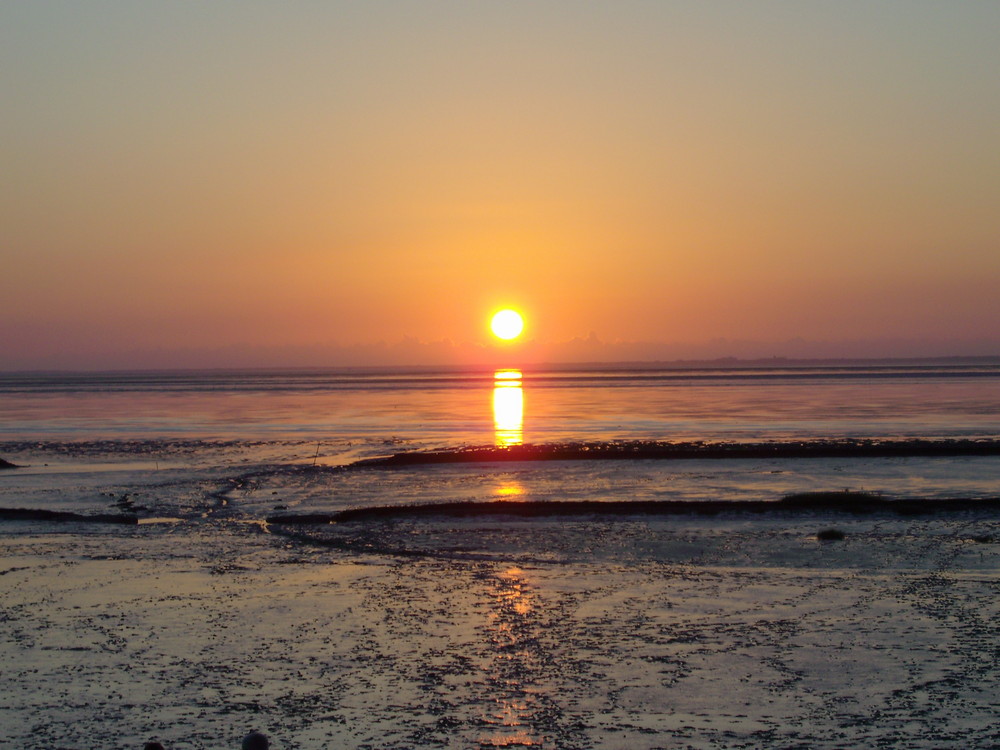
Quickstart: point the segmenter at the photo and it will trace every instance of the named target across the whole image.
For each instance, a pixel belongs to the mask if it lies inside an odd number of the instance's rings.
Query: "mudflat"
[[[411,518],[309,527],[292,539],[263,522],[167,521],[126,527],[10,520],[0,535],[0,666],[6,682],[0,725],[4,745],[22,748],[138,747],[153,737],[170,749],[235,747],[249,729],[265,730],[279,749],[447,747],[656,748],[814,747],[985,748],[1000,743],[996,714],[1000,633],[1000,523],[990,514],[967,512],[909,518],[887,515],[846,516],[818,511],[809,515],[722,513],[711,517]],[[323,543],[339,536],[370,542],[370,553]],[[823,542],[817,534],[834,527],[844,538]]]

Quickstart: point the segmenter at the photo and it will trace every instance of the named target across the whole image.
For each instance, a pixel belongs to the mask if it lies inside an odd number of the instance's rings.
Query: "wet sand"
[[[6,683],[0,723],[5,746],[23,748],[137,747],[155,737],[171,749],[234,747],[251,727],[271,734],[275,748],[673,748],[811,747],[986,748],[1000,743],[996,717],[1000,671],[1000,545],[994,544],[1000,525],[992,514],[968,512],[907,519],[881,514],[852,517],[822,512],[790,516],[731,513],[711,517],[523,519],[411,518],[309,528],[312,535],[349,535],[359,543],[352,552],[275,533],[264,523],[224,519],[114,527],[17,521],[0,526],[0,667]],[[821,542],[815,534],[831,525],[844,532],[844,541]]]

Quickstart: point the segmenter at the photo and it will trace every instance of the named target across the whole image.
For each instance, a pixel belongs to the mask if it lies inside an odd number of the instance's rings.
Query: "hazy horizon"
[[[624,2],[349,4],[38,2],[0,7],[0,93],[4,97],[0,321],[0,370],[309,366],[457,364],[512,359],[522,362],[792,357],[796,358],[986,356],[1000,354],[1000,169],[999,4],[889,0],[832,4]],[[489,315],[505,305],[524,312],[524,340],[501,346],[488,334]]]
[[[776,343],[716,341],[696,346],[679,347],[645,342],[603,342],[587,339],[540,347],[528,341],[506,354],[486,346],[458,346],[449,342],[422,343],[413,340],[351,347],[252,347],[232,345],[217,350],[99,353],[86,357],[77,352],[36,362],[33,366],[0,369],[0,374],[43,372],[87,372],[253,370],[382,370],[452,370],[543,367],[577,369],[625,366],[638,370],[646,367],[759,366],[772,363],[808,366],[829,364],[890,365],[894,363],[977,363],[1000,364],[1000,357],[987,342],[958,353],[944,344],[937,352],[923,344],[896,341],[898,354],[886,356],[880,342],[850,342],[835,348],[822,343],[798,341]]]

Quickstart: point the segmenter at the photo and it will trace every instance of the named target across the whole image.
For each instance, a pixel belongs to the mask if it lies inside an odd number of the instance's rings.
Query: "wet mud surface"
[[[995,718],[1000,694],[1000,518],[983,503],[917,516],[883,512],[847,513],[826,506],[753,514],[732,509],[791,491],[863,486],[954,501],[954,487],[995,498],[996,458],[888,459],[879,464],[833,461],[551,462],[352,470],[314,464],[315,444],[216,445],[179,442],[174,446],[99,444],[24,446],[11,457],[34,468],[4,472],[0,506],[33,511],[0,523],[0,670],[6,686],[0,708],[0,747],[36,750],[135,747],[156,738],[171,750],[235,747],[250,728],[268,732],[276,750],[324,748],[743,748],[776,747],[988,748],[1000,744]],[[720,513],[636,516],[587,513],[561,517],[389,514],[348,523],[268,524],[273,514],[339,513],[376,504],[620,501],[740,501]],[[73,514],[129,516],[135,524],[81,523]],[[43,511],[69,514],[57,523]]]
[[[259,524],[222,521],[167,524],[109,531],[68,527],[56,534],[42,524],[2,536],[0,663],[7,685],[0,724],[10,748],[134,747],[155,736],[171,748],[232,748],[251,727],[270,733],[276,748],[548,747],[553,748],[992,747],[1000,740],[995,724],[1000,649],[998,545],[984,540],[1000,530],[989,518],[906,519],[836,519],[844,541],[820,542],[815,533],[831,520],[820,515],[806,519],[735,517],[729,519],[522,521],[415,520],[368,525],[370,541],[420,553],[400,556],[333,549],[275,535]]]
[[[983,439],[884,439],[790,440],[759,442],[687,442],[636,440],[561,443],[540,445],[522,444],[507,446],[474,446],[447,450],[398,452],[386,457],[364,459],[361,463],[373,467],[479,462],[559,461],[720,459],[831,458],[961,456],[1000,456],[1000,440]]]

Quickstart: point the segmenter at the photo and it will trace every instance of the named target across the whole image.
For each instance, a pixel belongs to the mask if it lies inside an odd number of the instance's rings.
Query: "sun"
[[[519,336],[523,329],[524,325],[522,317],[519,313],[511,309],[505,309],[498,312],[492,317],[491,324],[491,330],[498,338],[506,340],[512,340]]]

